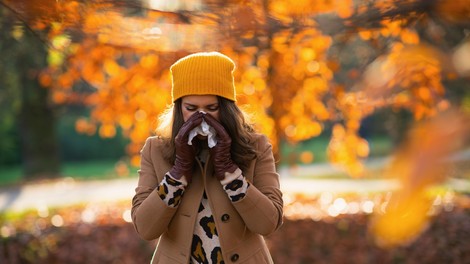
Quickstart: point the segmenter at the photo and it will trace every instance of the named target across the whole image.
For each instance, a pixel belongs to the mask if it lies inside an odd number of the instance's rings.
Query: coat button
[[[232,262],[236,262],[239,258],[239,255],[237,254],[235,254],[231,256],[231,260]]]
[[[227,222],[230,218],[231,217],[227,214],[223,214],[221,218],[221,219],[223,222]]]

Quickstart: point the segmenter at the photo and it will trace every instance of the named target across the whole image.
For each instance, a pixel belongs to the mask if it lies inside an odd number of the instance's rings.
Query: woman
[[[236,104],[236,96],[233,74],[235,65],[231,59],[218,52],[201,52],[184,57],[171,66],[173,104],[168,112],[160,118],[159,136],[148,138],[141,152],[141,167],[139,171],[139,180],[133,200],[132,215],[134,225],[138,233],[147,241],[160,238],[151,263],[273,263],[263,237],[275,231],[282,223],[283,207],[282,194],[279,188],[279,176],[276,172],[271,145],[265,136],[257,133],[245,120],[243,114]]]

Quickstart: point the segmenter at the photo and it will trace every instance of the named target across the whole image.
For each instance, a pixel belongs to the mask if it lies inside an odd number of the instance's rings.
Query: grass
[[[13,184],[21,181],[22,179],[22,170],[20,166],[12,166],[10,167],[3,167],[0,171],[0,186]]]
[[[89,162],[66,163],[61,172],[64,176],[69,177],[80,179],[85,179],[108,178],[113,178],[119,176],[116,170],[116,161],[93,161]]]
[[[61,174],[65,177],[69,177],[80,180],[105,179],[117,178],[121,176],[137,176],[137,168],[126,165],[117,167],[121,170],[116,170],[117,161],[111,160],[106,160],[102,161],[70,162],[63,164]],[[300,157],[301,153],[313,153],[313,160],[306,164],[328,162],[326,152],[330,138],[323,137],[319,137],[308,141],[301,142],[295,145],[282,144],[281,149],[283,159],[280,164],[280,166],[298,165],[305,164],[301,162]],[[4,186],[21,183],[23,180],[21,166],[13,166],[0,169],[0,186]],[[369,140],[371,157],[384,156],[391,152],[392,146],[391,142],[386,138],[377,137]],[[346,177],[343,175],[336,175],[336,177]],[[325,175],[326,178],[331,178],[331,175]]]
[[[328,162],[327,151],[328,146],[330,138],[323,136],[321,137],[313,138],[313,139],[296,144],[292,145],[288,143],[283,143],[280,148],[283,159],[280,166],[302,164],[321,163]],[[394,147],[392,142],[389,138],[385,137],[373,137],[368,139],[370,151],[369,157],[382,157],[386,156],[390,154]],[[302,162],[301,157],[302,153],[313,153],[313,159],[309,162]]]
[[[120,170],[116,169],[118,162],[111,160],[106,160],[104,161],[71,162],[63,164],[61,171],[61,175],[64,177],[70,177],[79,180],[109,179],[114,178],[132,176],[137,176],[137,168],[124,164],[118,167]],[[0,169],[0,186],[10,185],[20,183],[23,179],[21,166],[13,166]]]

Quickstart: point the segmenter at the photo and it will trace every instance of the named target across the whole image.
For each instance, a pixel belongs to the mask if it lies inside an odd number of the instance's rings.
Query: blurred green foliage
[[[64,162],[68,162],[106,160],[111,160],[116,161],[126,155],[125,150],[129,140],[123,136],[119,128],[115,137],[105,139],[96,134],[92,135],[81,134],[75,131],[75,122],[79,117],[88,116],[87,109],[82,107],[70,107],[64,107],[60,112],[58,123],[58,130],[61,159]]]
[[[0,150],[0,165],[11,164],[15,164],[19,163],[21,158],[20,153],[19,138],[17,129],[15,126],[15,122],[14,117],[9,114],[12,112],[5,110],[4,104],[0,102]]]
[[[0,9],[0,30],[1,34],[0,49],[1,56],[0,57],[0,151],[0,164],[9,164],[19,162],[20,158],[18,129],[16,129],[17,115],[19,112],[21,104],[20,97],[21,92],[19,85],[19,74],[15,69],[15,64],[12,63],[15,59],[16,54],[11,52],[12,46],[14,45],[12,36],[9,34],[12,27],[11,23],[6,23],[4,16],[5,9]]]
[[[86,109],[83,108],[77,109],[70,107],[63,107],[59,112],[57,126],[57,130],[59,137],[60,154],[62,162],[101,160],[117,160],[126,155],[125,148],[128,141],[119,130],[115,138],[104,139],[96,135],[88,135],[80,134],[75,131],[75,122],[78,117],[86,116]],[[2,149],[0,159],[0,166],[10,166],[21,164],[19,135],[19,130],[13,117],[13,113],[8,111],[1,111],[0,115],[8,117],[0,119],[0,148]]]

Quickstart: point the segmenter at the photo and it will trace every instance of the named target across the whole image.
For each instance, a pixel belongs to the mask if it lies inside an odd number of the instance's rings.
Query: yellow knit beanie
[[[182,97],[188,95],[202,95],[206,94],[217,95],[236,102],[236,93],[233,72],[235,69],[235,63],[228,57],[218,52],[199,52],[187,56],[180,59],[170,67],[172,82],[172,98],[173,102]]]

